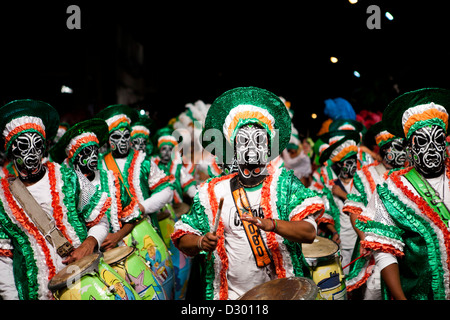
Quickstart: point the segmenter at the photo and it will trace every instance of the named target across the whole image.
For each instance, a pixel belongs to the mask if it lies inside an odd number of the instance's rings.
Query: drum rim
[[[88,274],[92,274],[98,272],[99,264],[101,259],[103,255],[100,251],[99,253],[94,253],[88,256],[94,255],[98,255],[97,256],[87,268],[83,270],[79,273],[72,275],[71,275],[64,281],[62,281],[58,283],[53,283],[54,281],[54,277],[50,280],[47,286],[49,290],[54,291],[61,289],[66,288],[68,283],[72,282],[72,280],[76,278],[80,278],[81,279],[84,275]],[[64,270],[70,266],[72,264],[68,265],[62,269],[60,271]]]
[[[319,236],[316,236],[316,238],[322,238],[329,241],[333,242],[336,246],[336,251],[325,256],[317,257],[306,257],[303,251],[303,247],[302,249],[302,253],[304,257],[307,262],[317,262],[315,263],[321,262],[328,261],[332,260],[336,258],[336,256],[339,256],[339,250],[340,252],[339,245],[334,240]]]
[[[306,280],[306,282],[310,284],[311,288],[311,291],[309,295],[311,298],[316,299],[317,296],[319,292],[319,289],[317,285],[312,279],[306,277],[302,277],[292,276],[291,277],[281,278],[271,280],[254,287],[237,298],[237,300],[242,300],[243,297],[252,290],[263,285],[268,282],[276,280],[285,280],[283,281],[290,280],[294,280],[299,279]],[[296,292],[290,299],[286,299],[286,301],[295,300],[307,300],[303,298],[299,298],[299,292]]]
[[[110,265],[115,264],[127,258],[133,254],[136,250],[136,248],[129,246],[120,246],[115,248],[114,248],[103,253],[103,258],[105,262],[106,263]],[[115,257],[113,261],[112,258],[108,259],[106,259],[105,254],[109,251],[117,249],[121,249],[123,248],[127,248],[132,249],[124,256],[119,258]]]

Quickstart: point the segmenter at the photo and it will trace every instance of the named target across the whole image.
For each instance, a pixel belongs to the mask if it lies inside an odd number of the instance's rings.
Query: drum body
[[[347,300],[346,286],[340,258],[339,246],[333,241],[323,237],[317,236],[312,244],[302,244],[302,249],[304,257],[310,268],[313,280],[317,285],[319,289],[319,296],[327,300]]]
[[[160,283],[162,283],[163,287],[168,299],[173,299],[174,281],[174,268],[170,252],[162,239],[152,225],[145,219],[143,219],[134,227],[131,233],[124,238],[124,242],[128,246],[137,248],[137,253],[143,258],[150,263],[151,268],[156,276],[157,276]]]
[[[312,280],[302,277],[290,277],[288,278],[282,278],[269,281],[253,288],[240,297],[238,300],[315,300],[318,293],[318,288]]]
[[[158,221],[160,230],[166,244],[170,251],[174,268],[174,274],[175,278],[174,287],[174,300],[184,300],[186,294],[192,263],[192,258],[187,256],[177,248],[176,248],[171,239],[170,236],[174,231],[175,221],[178,219],[173,209],[168,204],[168,211],[172,213],[158,215]],[[184,210],[183,213],[187,213],[189,210],[188,204],[180,203],[186,206],[178,206],[175,208],[180,208]]]
[[[124,279],[131,285],[143,300],[167,300],[166,294],[161,283],[159,282],[158,278],[154,273],[151,268],[142,257],[137,254],[136,249],[126,246],[120,246],[104,253],[104,261],[108,264]]]
[[[69,265],[63,269],[52,278],[48,285],[54,296],[58,300],[141,300],[138,294],[113,268],[106,264],[100,254],[92,254],[81,259]]]

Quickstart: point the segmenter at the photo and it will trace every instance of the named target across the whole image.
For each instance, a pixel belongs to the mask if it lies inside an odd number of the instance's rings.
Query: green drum
[[[101,254],[97,253],[85,257],[67,266],[55,275],[48,284],[48,288],[50,289],[57,300],[142,300],[138,294],[114,269],[104,262]]]
[[[161,283],[159,281],[156,276],[143,258],[137,254],[136,249],[128,246],[121,246],[105,252],[104,255],[104,261],[116,270],[117,273],[131,285],[143,300],[167,300],[166,294]]]
[[[174,269],[170,253],[163,240],[151,224],[145,219],[143,219],[134,227],[131,233],[124,238],[125,244],[131,247],[135,247],[139,255],[149,262],[154,273],[162,284],[169,300],[173,299],[174,281]]]
[[[174,300],[184,300],[186,295],[187,288],[189,281],[190,274],[192,263],[192,258],[187,256],[178,249],[173,243],[170,236],[174,231],[175,221],[183,214],[187,213],[191,207],[184,203],[178,203],[180,204],[166,205],[164,209],[158,213],[158,221],[161,233],[165,242],[165,243],[172,255],[172,263],[173,261],[175,279],[174,284]]]

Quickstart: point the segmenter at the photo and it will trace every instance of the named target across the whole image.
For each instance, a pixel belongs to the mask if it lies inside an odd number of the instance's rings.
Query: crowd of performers
[[[450,90],[426,88],[402,94],[387,105],[379,119],[368,125],[358,119],[349,103],[341,98],[325,100],[325,112],[330,118],[319,127],[316,141],[304,136],[295,128],[289,101],[267,90],[254,87],[240,87],[225,92],[210,105],[200,101],[186,105],[186,109],[162,128],[156,128],[149,117],[126,105],[110,105],[90,119],[71,125],[61,123],[58,112],[46,102],[28,99],[12,101],[0,108],[0,147],[6,156],[0,172],[0,297],[4,300],[66,299],[73,300],[129,300],[238,299],[260,286],[280,278],[313,279],[317,290],[310,299],[450,299],[450,237],[448,225],[450,217],[450,178],[447,135]]]

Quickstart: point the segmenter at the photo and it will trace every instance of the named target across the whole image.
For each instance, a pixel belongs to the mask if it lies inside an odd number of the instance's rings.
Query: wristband
[[[204,237],[205,236],[201,236],[198,241],[197,244],[198,248],[201,250],[203,250],[202,245],[202,241]]]
[[[273,224],[273,227],[272,232],[275,232],[277,227],[277,221],[275,219],[271,219]]]

